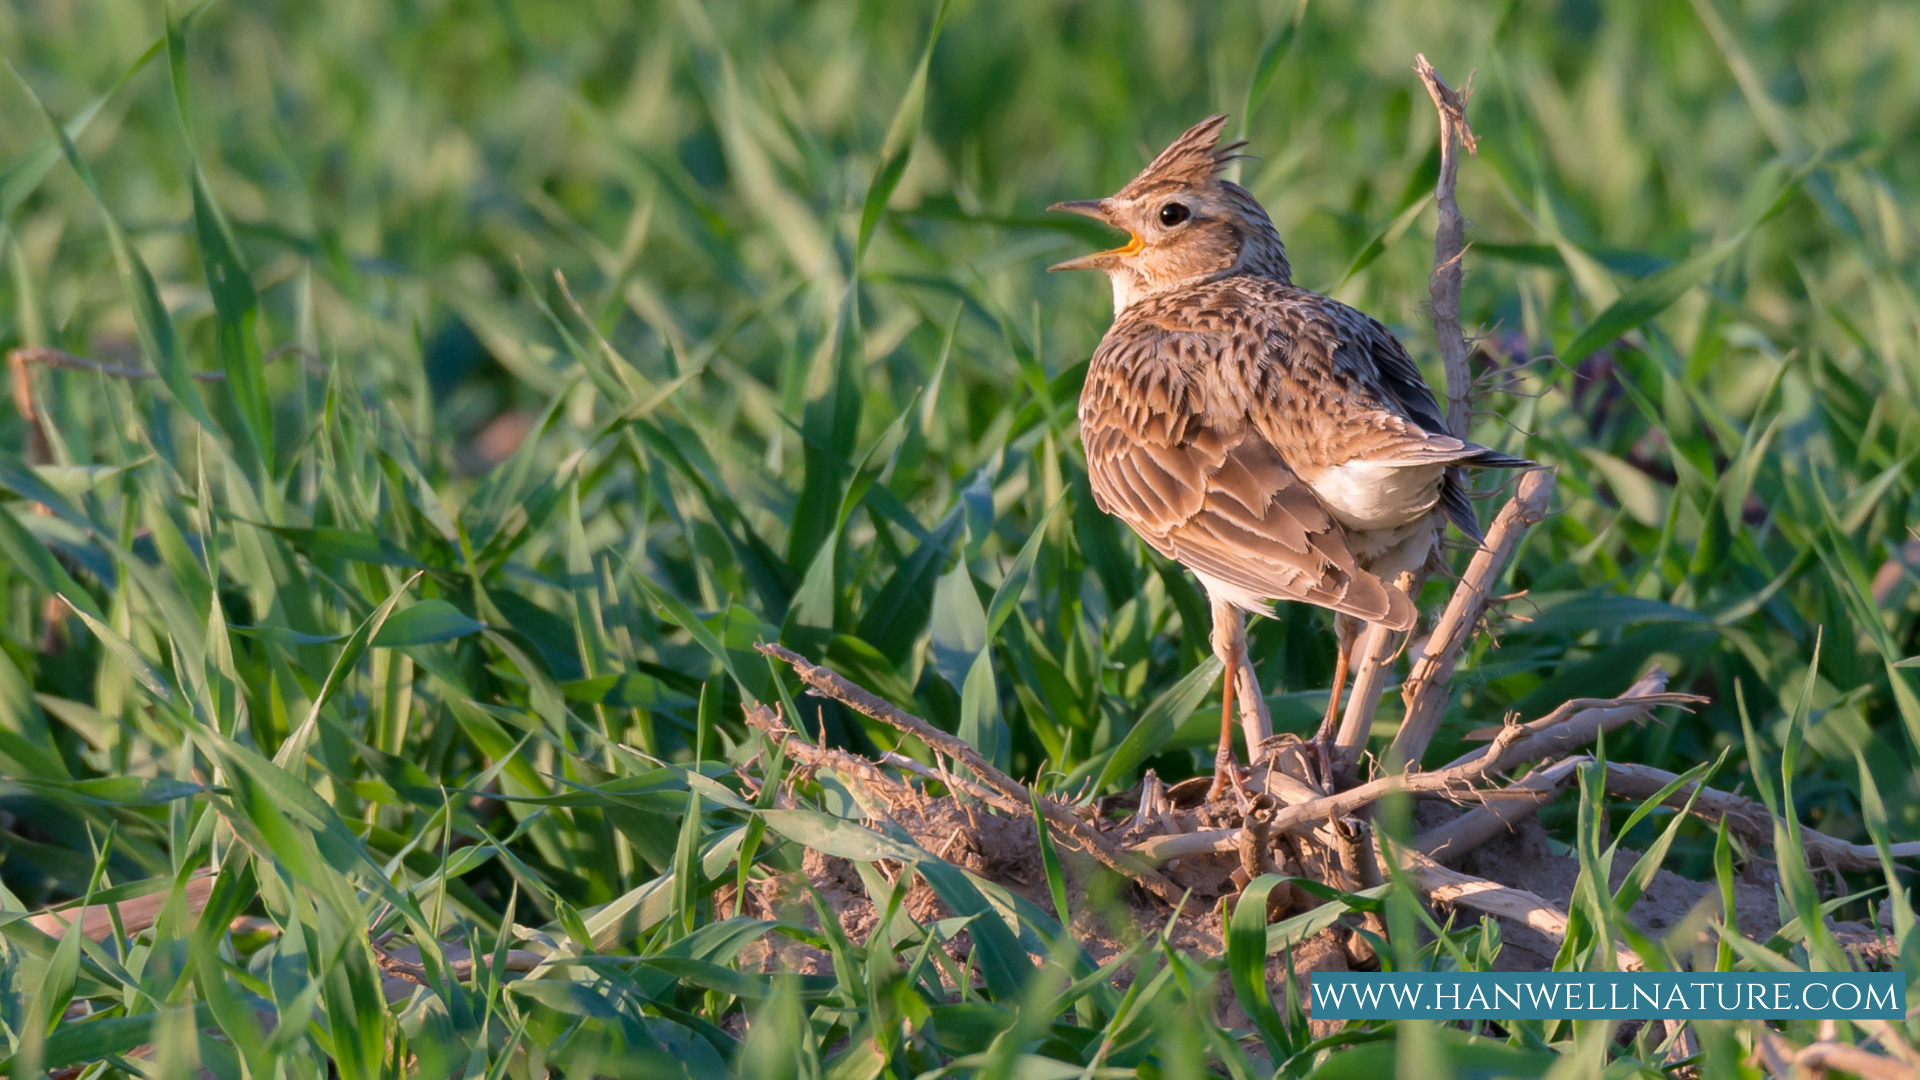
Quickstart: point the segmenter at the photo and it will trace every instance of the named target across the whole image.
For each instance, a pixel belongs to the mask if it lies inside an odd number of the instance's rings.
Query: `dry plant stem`
[[[1520,476],[1515,496],[1501,509],[1431,634],[1425,651],[1414,663],[1402,691],[1406,706],[1405,717],[1387,756],[1389,769],[1417,763],[1430,741],[1449,696],[1449,685],[1456,663],[1474,629],[1480,622],[1493,596],[1493,587],[1512,557],[1527,529],[1546,515],[1554,487],[1554,472],[1536,467]]]
[[[1618,698],[1578,698],[1567,701],[1541,718],[1519,725],[1527,737],[1516,744],[1509,756],[1514,761],[1544,758],[1564,747],[1580,745],[1593,740],[1598,732],[1608,731],[1656,706],[1702,704],[1707,700],[1696,695],[1665,691],[1668,675],[1657,664]],[[1459,765],[1477,759],[1487,752],[1483,749],[1468,752],[1448,764]]]
[[[1503,727],[1490,745],[1444,768],[1430,772],[1392,773],[1342,792],[1284,808],[1273,817],[1274,831],[1294,831],[1324,822],[1330,813],[1347,815],[1395,791],[1449,798],[1457,801],[1515,799],[1538,803],[1541,794],[1522,788],[1475,788],[1487,776],[1558,752],[1640,715],[1657,705],[1699,700],[1690,696],[1649,693],[1615,699],[1597,699],[1600,706],[1575,712],[1557,727],[1537,731],[1532,725],[1510,724]],[[1134,845],[1132,851],[1155,860],[1233,849],[1231,838],[1238,830],[1220,829],[1150,838]],[[1664,674],[1656,670],[1629,692],[1664,686]],[[1559,738],[1562,729],[1582,738]],[[1658,684],[1649,681],[1658,675]]]
[[[752,728],[762,731],[779,744],[789,760],[807,771],[830,770],[847,782],[849,792],[869,818],[875,820],[890,818],[897,800],[919,798],[918,794],[879,768],[871,760],[836,749],[818,746],[795,738],[779,712],[752,702],[744,710],[745,721]],[[1010,801],[939,771],[919,766],[931,778],[985,800],[1006,812],[1012,812]]]
[[[1667,1041],[1670,1047],[1667,1057],[1669,1065],[1676,1063],[1692,1056],[1698,1052],[1698,1043],[1691,1030],[1686,1025],[1686,1021],[1670,1018],[1663,1020],[1663,1026],[1668,1036]]]
[[[1413,884],[1437,903],[1454,904],[1522,923],[1557,942],[1566,940],[1569,918],[1557,906],[1533,893],[1448,869],[1417,851],[1399,849],[1399,867],[1413,878]],[[1615,969],[1623,971],[1641,970],[1643,965],[1638,956],[1627,950],[1615,949]]]
[[[1727,792],[1706,788],[1695,798],[1692,813],[1708,821],[1726,820],[1730,829],[1766,848],[1773,844],[1775,819],[1763,805]],[[1877,849],[1870,845],[1850,844],[1801,825],[1799,835],[1810,860],[1821,860],[1839,870],[1877,870],[1880,866]],[[1607,793],[1627,798],[1649,799],[1678,777],[1673,773],[1646,766],[1608,762],[1605,783]],[[1897,859],[1920,858],[1920,841],[1891,844],[1891,856]],[[1676,790],[1663,804],[1677,809],[1684,806],[1698,784],[1688,784]]]
[[[1263,775],[1264,791],[1283,805],[1295,805],[1312,801],[1324,797],[1325,793],[1275,767],[1270,767]],[[1273,762],[1269,756],[1268,765],[1272,766]]]
[[[1667,676],[1657,665],[1617,699],[1574,699],[1543,718],[1519,727],[1523,735],[1511,744],[1492,767],[1495,771],[1572,751],[1629,722],[1643,718],[1651,709],[1663,705],[1699,704],[1703,699],[1693,695],[1664,692]],[[1491,746],[1466,753],[1445,767],[1455,768],[1478,762],[1494,753]]]
[[[1387,775],[1346,791],[1280,809],[1273,814],[1269,828],[1275,833],[1318,827],[1332,817],[1344,817],[1396,791],[1467,798],[1499,797],[1499,791],[1474,791],[1474,787],[1502,757],[1496,756],[1488,762],[1476,761],[1460,767],[1425,773]],[[1176,835],[1154,837],[1133,846],[1132,852],[1155,861],[1190,855],[1233,850],[1238,829],[1219,829]],[[1517,725],[1495,740],[1494,746],[1503,751],[1520,733]],[[1538,797],[1529,791],[1521,796],[1530,799]]]
[[[1385,691],[1388,669],[1401,644],[1401,636],[1390,628],[1370,623],[1355,647],[1360,659],[1349,698],[1335,739],[1334,782],[1342,786],[1351,784],[1365,748],[1380,701]],[[1394,583],[1410,596],[1417,597],[1425,580],[1425,571],[1400,574]]]
[[[1447,425],[1452,435],[1464,438],[1470,422],[1472,378],[1468,359],[1470,351],[1459,321],[1465,222],[1455,200],[1460,149],[1475,153],[1477,142],[1463,112],[1471,92],[1471,77],[1461,92],[1455,92],[1422,55],[1417,55],[1415,68],[1435,105],[1440,124],[1441,161],[1435,191],[1438,216],[1432,274],[1429,280],[1431,321],[1443,359],[1448,395]],[[1397,647],[1396,634],[1384,627],[1370,624],[1357,646],[1358,664],[1351,693],[1336,737],[1332,776],[1338,784],[1350,782],[1361,757],[1385,685],[1386,670]],[[1398,584],[1416,597],[1422,577],[1407,573]]]
[[[1845,1072],[1870,1080],[1914,1080],[1920,1073],[1912,1066],[1854,1045],[1824,1040],[1813,1043],[1797,1050],[1781,1036],[1762,1027],[1756,1033],[1755,1055],[1771,1074],[1784,1080],[1796,1080],[1807,1075],[1820,1075],[1829,1070]]]
[[[423,986],[431,986],[427,972],[423,965],[407,960],[375,945],[374,954],[377,965],[385,974]],[[549,959],[542,954],[526,950],[509,950],[504,959],[504,970],[523,973],[534,971]],[[470,957],[449,957],[448,974],[457,981],[471,979],[476,962]],[[483,966],[490,964],[491,957],[481,960]]]
[[[1551,801],[1577,766],[1587,759],[1583,757],[1562,760],[1535,770],[1524,779],[1505,790],[1537,792],[1538,801],[1505,801],[1476,808],[1447,823],[1422,834],[1413,841],[1414,848],[1423,854],[1443,863],[1458,859],[1498,836],[1511,830],[1515,823],[1537,812],[1539,806]]]
[[[1168,903],[1180,903],[1182,890],[1131,853],[1113,844],[1094,827],[1051,799],[1037,798],[1024,785],[1000,771],[963,740],[936,729],[926,721],[905,712],[834,673],[777,644],[762,644],[756,647],[763,654],[788,663],[813,692],[829,697],[917,738],[937,752],[953,757],[973,771],[981,780],[1007,798],[1021,804],[1036,803],[1050,824],[1082,845],[1089,853],[1111,868],[1128,875]]]
[[[1896,1028],[1892,1022],[1884,1019],[1857,1020],[1860,1026],[1873,1033],[1866,1043],[1876,1042],[1891,1055],[1910,1067],[1920,1071],[1920,1051],[1903,1031]]]
[[[152,927],[170,898],[170,892],[162,891],[122,901],[116,905],[96,904],[56,911],[43,911],[28,917],[27,922],[40,931],[56,938],[62,935],[77,915],[82,933],[94,941],[101,941],[113,933],[112,908],[117,906],[123,930],[130,936]],[[210,873],[191,877],[182,887],[185,908],[191,914],[197,914],[204,909],[215,881]]]
[[[1248,750],[1249,765],[1259,762],[1262,752],[1262,745],[1272,734],[1271,720],[1264,696],[1248,656],[1244,615],[1231,605],[1215,601],[1211,604],[1214,623],[1215,649],[1219,651],[1222,635],[1238,663],[1229,668],[1222,679],[1234,680],[1233,688],[1243,734]]]
[[[1371,729],[1373,718],[1385,689],[1388,667],[1398,647],[1398,633],[1380,624],[1369,624],[1355,645],[1357,659],[1351,689],[1334,741],[1336,763],[1358,762]],[[1335,780],[1344,782],[1348,777],[1340,775]]]
[[[962,791],[980,801],[1006,814],[1030,813],[1030,808],[1018,805],[999,793],[949,771],[943,772],[892,750],[882,755],[881,764],[909,771],[927,780],[937,782]],[[800,750],[800,744],[791,744],[790,751],[799,751],[796,759],[807,753],[823,753],[817,748],[809,746],[805,752]]]
[[[1465,222],[1455,198],[1460,149],[1476,153],[1477,142],[1463,112],[1473,90],[1471,77],[1458,93],[1444,81],[1423,55],[1417,55],[1415,69],[1431,97],[1439,117],[1441,159],[1436,188],[1437,227],[1435,237],[1434,270],[1430,282],[1433,326],[1443,357],[1449,399],[1447,421],[1452,434],[1463,438],[1469,423],[1471,376],[1468,360],[1469,352],[1459,321]]]

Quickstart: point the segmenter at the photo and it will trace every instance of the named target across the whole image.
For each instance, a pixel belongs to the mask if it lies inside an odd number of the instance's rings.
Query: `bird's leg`
[[[1230,665],[1223,680],[1222,693],[1223,697],[1220,741],[1217,753],[1214,781],[1208,792],[1209,800],[1221,795],[1230,783],[1238,787],[1237,766],[1232,749],[1233,721],[1232,703],[1234,686],[1237,681],[1236,673]]]
[[[1208,793],[1209,800],[1219,796],[1231,785],[1243,803],[1248,799],[1233,752],[1232,740],[1235,714],[1234,693],[1245,658],[1244,628],[1239,610],[1218,600],[1212,604],[1214,623],[1212,642],[1223,666],[1221,737],[1216,757],[1215,777]]]
[[[1334,751],[1334,739],[1341,713],[1340,703],[1349,669],[1350,657],[1364,624],[1350,616],[1338,615],[1335,620],[1337,652],[1335,669],[1323,722],[1314,739],[1318,759],[1327,783],[1332,784],[1332,755]]]

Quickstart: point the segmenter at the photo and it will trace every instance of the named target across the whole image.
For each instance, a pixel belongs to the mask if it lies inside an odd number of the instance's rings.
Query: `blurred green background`
[[[1079,377],[1111,314],[1105,282],[1043,268],[1108,240],[1100,227],[1043,213],[1054,200],[1107,195],[1191,122],[1224,111],[1252,144],[1240,178],[1271,210],[1300,282],[1385,320],[1441,386],[1426,313],[1438,123],[1411,66],[1421,52],[1457,85],[1474,72],[1464,313],[1484,385],[1475,439],[1559,467],[1558,511],[1525,542],[1499,623],[1473,647],[1430,761],[1449,760],[1466,730],[1624,688],[1654,660],[1712,703],[1612,737],[1607,755],[1679,771],[1733,748],[1720,788],[1777,770],[1793,701],[1811,695],[1792,791],[1802,821],[1859,842],[1880,797],[1897,839],[1920,825],[1920,700],[1913,683],[1920,472],[1919,6],[1898,3],[1696,0],[1524,3],[950,3],[932,48],[933,7],[906,3],[374,2],[211,4],[191,12],[170,64],[159,3],[20,0],[0,8],[0,155],[1,343],[174,373],[145,381],[31,364],[39,424],[0,403],[3,630],[0,873],[14,906],[57,901],[204,860],[207,802],[157,790],[219,759],[189,736],[195,722],[271,757],[312,713],[310,785],[375,859],[431,876],[436,846],[482,835],[433,795],[508,759],[504,790],[531,797],[638,776],[647,762],[751,757],[737,703],[783,693],[751,643],[779,638],[1060,790],[1124,791],[1147,766],[1171,779],[1208,761],[1204,609],[1191,581],[1092,507],[1073,424]],[[663,810],[519,804],[491,827],[514,855],[462,872],[461,917],[494,926],[516,886],[551,920],[631,894],[675,864],[680,803]],[[1325,614],[1297,607],[1251,632],[1280,728],[1308,731],[1323,703],[1333,644]],[[76,590],[176,694],[157,704],[139,667],[47,596]],[[808,701],[807,727],[858,751],[892,745],[884,730]],[[73,131],[99,200],[60,157],[26,85]],[[1683,825],[1669,866],[1711,877],[1712,830]],[[142,778],[79,800],[25,782]],[[363,621],[398,590],[399,628]],[[184,398],[188,370],[230,374]],[[1542,815],[1571,844],[1572,806]]]

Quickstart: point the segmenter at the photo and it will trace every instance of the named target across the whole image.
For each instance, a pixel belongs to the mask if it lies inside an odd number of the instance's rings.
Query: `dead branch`
[[[431,986],[426,968],[418,961],[418,950],[411,947],[400,950],[389,951],[377,945],[372,945],[376,964],[386,975],[422,986]],[[477,963],[462,946],[450,945],[443,946],[449,975],[456,980],[469,980],[473,975]],[[549,959],[542,954],[527,950],[508,950],[504,958],[504,970],[522,973],[534,971]],[[483,957],[478,961],[481,967],[491,966],[491,957]]]
[[[1013,815],[1031,813],[1030,807],[1018,805],[1000,793],[961,776],[926,765],[895,751],[886,751],[881,758],[881,763],[913,773],[923,779],[941,783],[956,791],[963,792],[1005,814]]]
[[[1796,1050],[1786,1039],[1769,1029],[1756,1028],[1755,1056],[1771,1074],[1784,1080],[1811,1075],[1821,1075],[1827,1070],[1845,1072],[1870,1080],[1913,1080],[1920,1072],[1912,1066],[1854,1045],[1823,1039]]]
[[[1668,1035],[1664,1043],[1668,1048],[1665,1061],[1671,1067],[1698,1053],[1698,1041],[1686,1021],[1670,1017],[1662,1021],[1663,1029]]]
[[[1420,852],[1402,848],[1397,851],[1400,868],[1411,876],[1416,887],[1437,904],[1455,904],[1522,923],[1557,942],[1565,941],[1569,926],[1568,916],[1552,903],[1531,892],[1513,888],[1446,868]],[[1629,950],[1616,948],[1615,962],[1618,971],[1635,971],[1644,968],[1641,959]]]
[[[1417,56],[1415,68],[1434,103],[1439,118],[1441,162],[1436,187],[1436,206],[1438,214],[1432,275],[1430,279],[1431,317],[1444,362],[1449,402],[1446,422],[1453,435],[1464,438],[1470,418],[1471,373],[1468,360],[1470,350],[1459,323],[1465,224],[1455,197],[1460,148],[1464,147],[1470,155],[1477,151],[1477,142],[1463,112],[1472,92],[1471,75],[1460,92],[1453,91],[1422,54]]]
[[[1433,269],[1429,279],[1431,320],[1444,363],[1449,403],[1446,420],[1450,433],[1464,439],[1470,426],[1473,381],[1469,364],[1470,348],[1460,324],[1460,303],[1465,221],[1457,206],[1456,189],[1460,148],[1475,154],[1478,144],[1463,112],[1472,92],[1472,78],[1456,93],[1422,55],[1417,55],[1415,69],[1432,98],[1439,118],[1441,161],[1435,192],[1438,221],[1434,241]],[[1398,647],[1397,635],[1383,626],[1370,625],[1356,646],[1357,660],[1351,693],[1336,738],[1335,767],[1329,771],[1336,782],[1348,782],[1359,761],[1386,682],[1387,669]],[[1425,575],[1407,574],[1398,584],[1416,597]]]
[[[1619,699],[1597,699],[1598,707],[1584,709],[1549,727],[1540,726],[1565,711],[1560,709],[1531,725],[1505,724],[1491,744],[1433,772],[1391,773],[1345,791],[1284,808],[1273,816],[1273,831],[1295,831],[1324,822],[1330,814],[1348,815],[1394,792],[1441,797],[1456,801],[1522,800],[1537,803],[1541,794],[1523,787],[1487,789],[1477,786],[1491,774],[1577,746],[1661,703],[1699,700],[1686,695],[1664,695],[1665,675],[1657,667]],[[1218,829],[1174,835],[1156,836],[1135,844],[1132,851],[1156,861],[1185,855],[1231,850],[1231,838],[1238,830]]]
[[[1775,819],[1764,805],[1728,792],[1703,787],[1693,802],[1692,813],[1709,822],[1727,821],[1729,829],[1754,842],[1757,847],[1770,848],[1774,842]],[[1875,846],[1849,843],[1800,825],[1801,842],[1810,858],[1818,857],[1838,870],[1872,870],[1881,867]],[[1647,766],[1608,762],[1605,783],[1607,794],[1628,798],[1647,799],[1678,778],[1676,774]],[[1662,805],[1683,809],[1699,784],[1691,782],[1676,790]],[[1894,859],[1920,858],[1920,841],[1891,844],[1890,853]]]
[[[907,713],[836,674],[779,645],[763,643],[755,646],[762,654],[789,664],[813,693],[836,700],[868,716],[914,736],[938,752],[955,758],[1005,797],[1023,805],[1037,804],[1048,822],[1110,868],[1129,875],[1168,903],[1180,903],[1182,890],[1137,857],[1113,844],[1095,828],[1055,800],[1035,797],[1026,786],[1002,772],[965,741],[937,729],[927,721]]]
[[[1609,699],[1576,699],[1556,709],[1547,716],[1526,725],[1527,735],[1511,744],[1493,769],[1501,770],[1570,751],[1594,741],[1599,735],[1643,717],[1656,706],[1696,704],[1705,700],[1693,695],[1665,692],[1668,675],[1656,664],[1620,697]],[[1449,763],[1449,769],[1479,760],[1493,752],[1490,746],[1471,751]]]
[[[1280,767],[1284,762],[1289,768],[1297,767],[1297,761],[1283,761],[1282,754],[1285,748],[1272,746],[1280,739],[1273,739],[1264,748],[1260,766],[1256,767],[1252,786],[1272,796],[1282,805],[1293,805],[1312,801],[1324,797],[1324,791]]]
[[[1619,698],[1572,698],[1544,716],[1520,725],[1529,735],[1555,726],[1568,719],[1578,709],[1611,708],[1623,705],[1652,705],[1665,704],[1680,705],[1701,704],[1708,700],[1697,695],[1651,691],[1645,694],[1636,693],[1639,686],[1664,685],[1664,672],[1656,666],[1635,687]],[[1467,733],[1463,738],[1468,741],[1483,741],[1493,738],[1503,728],[1496,725]],[[1659,672],[1660,676],[1656,685],[1654,672]]]
[[[170,890],[161,891],[125,900],[115,904],[91,904],[77,909],[45,910],[28,917],[27,922],[40,931],[54,937],[62,936],[77,914],[84,935],[95,941],[102,941],[114,932],[113,909],[118,908],[122,928],[129,936],[151,928],[170,899]],[[215,881],[211,874],[199,874],[189,879],[182,887],[184,904],[187,912],[197,914],[204,909]]]
[[[1388,753],[1389,768],[1416,764],[1430,741],[1449,696],[1450,682],[1455,666],[1474,628],[1479,624],[1494,593],[1493,588],[1528,528],[1546,515],[1554,487],[1554,472],[1546,468],[1531,469],[1520,477],[1515,496],[1501,510],[1431,634],[1425,651],[1414,663],[1402,691],[1407,713]]]
[[[1343,785],[1352,782],[1386,686],[1388,671],[1404,640],[1401,634],[1379,624],[1369,624],[1355,647],[1359,657],[1348,702],[1335,737],[1333,781]],[[1424,571],[1402,573],[1394,584],[1415,598],[1426,580]]]
[[[1589,743],[1600,734],[1646,714],[1653,707],[1663,704],[1685,705],[1702,701],[1698,696],[1663,692],[1667,675],[1656,666],[1621,697],[1612,699],[1583,698],[1570,700],[1543,717],[1518,726],[1527,736],[1513,741],[1491,768],[1499,772]],[[1546,802],[1576,766],[1591,759],[1584,756],[1565,760],[1535,771],[1508,791],[1529,790],[1542,792],[1543,798],[1532,805],[1523,802],[1481,807],[1418,838],[1415,846],[1428,855],[1447,862],[1456,859],[1489,840]],[[1457,759],[1447,767],[1452,768],[1482,760],[1491,754],[1491,748],[1479,749]],[[1494,729],[1502,735],[1510,728]]]
[[[1433,795],[1463,800],[1501,797],[1501,791],[1479,790],[1475,787],[1502,758],[1497,756],[1427,773],[1400,773],[1387,775],[1348,790],[1275,811],[1269,826],[1272,832],[1309,830],[1324,823],[1331,817],[1344,817],[1394,792]],[[1233,850],[1239,829],[1217,829],[1190,833],[1152,837],[1134,845],[1132,851],[1141,856],[1156,861],[1189,855]],[[1514,724],[1492,744],[1503,752],[1521,733],[1519,726]],[[1521,792],[1521,798],[1537,798],[1533,793]]]
[[[1508,791],[1525,791],[1537,793],[1538,799],[1504,801],[1475,808],[1452,821],[1425,832],[1413,841],[1413,848],[1442,863],[1453,862],[1512,828],[1515,823],[1537,812],[1539,807],[1552,800],[1577,766],[1587,759],[1583,757],[1565,759],[1535,770],[1521,781],[1508,787]]]
[[[829,770],[846,782],[848,791],[870,820],[891,820],[900,802],[910,802],[920,797],[910,787],[883,771],[868,759],[833,748],[808,743],[802,738],[793,738],[794,732],[785,722],[777,706],[773,710],[754,701],[744,709],[744,719],[749,726],[765,733],[779,745],[790,760],[806,771]],[[780,792],[775,805],[788,798]]]

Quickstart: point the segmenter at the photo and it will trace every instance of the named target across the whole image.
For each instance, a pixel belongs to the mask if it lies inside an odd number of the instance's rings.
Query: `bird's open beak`
[[[1144,246],[1140,237],[1130,234],[1129,244],[1119,248],[1093,253],[1048,267],[1050,271],[1061,271],[1095,269],[1104,270],[1120,259],[1138,253]],[[1049,211],[1063,211],[1081,214],[1111,224],[1112,220],[1108,209],[1107,200],[1081,200],[1057,203],[1049,207]]]

